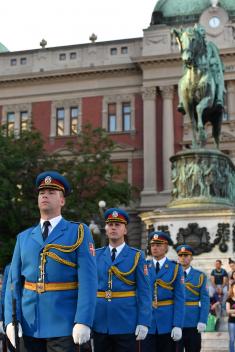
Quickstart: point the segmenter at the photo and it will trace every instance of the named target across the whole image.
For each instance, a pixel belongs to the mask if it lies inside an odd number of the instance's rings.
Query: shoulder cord
[[[108,272],[109,276],[108,283],[109,289],[112,289],[112,274],[113,274],[123,282],[127,284],[128,285],[135,285],[135,281],[130,280],[125,277],[133,273],[137,266],[140,258],[141,254],[140,252],[137,252],[135,256],[134,263],[131,269],[127,272],[123,272],[119,270],[116,266],[111,266]]]
[[[200,274],[199,281],[197,285],[193,285],[193,284],[189,282],[185,283],[185,287],[190,291],[197,296],[199,296],[199,292],[193,289],[197,288],[201,288],[202,284],[203,284],[204,278],[203,274]]]
[[[69,261],[62,258],[58,255],[52,252],[49,252],[50,249],[56,249],[61,252],[65,253],[69,253],[75,251],[81,244],[84,238],[84,228],[82,224],[80,224],[78,228],[78,234],[76,242],[72,245],[71,246],[56,244],[47,244],[44,248],[42,254],[41,252],[41,256],[40,275],[41,281],[44,281],[46,259],[46,257],[49,257],[54,260],[62,264],[75,268],[77,267],[77,264]]]
[[[173,286],[172,285],[174,282],[177,276],[179,268],[179,264],[177,263],[175,267],[173,277],[171,281],[167,282],[160,279],[157,279],[154,284],[156,286],[158,285],[164,288],[171,290],[173,290]]]
[[[157,301],[158,290],[158,286],[172,291],[173,290],[173,286],[172,285],[174,282],[177,276],[179,269],[179,264],[177,263],[175,267],[173,277],[171,281],[167,282],[160,279],[157,279],[154,284],[154,300]]]

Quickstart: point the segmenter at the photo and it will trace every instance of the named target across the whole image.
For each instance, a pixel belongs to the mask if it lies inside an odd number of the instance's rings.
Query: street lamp
[[[92,233],[100,238],[100,243],[101,247],[106,245],[106,236],[104,214],[106,203],[104,200],[100,200],[98,203],[99,211],[100,215],[96,215],[94,219],[90,221],[89,227]]]

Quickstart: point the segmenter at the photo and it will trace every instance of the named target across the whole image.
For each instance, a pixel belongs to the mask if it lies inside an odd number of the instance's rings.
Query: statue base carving
[[[226,207],[234,207],[235,203],[235,168],[232,162],[228,156],[218,150],[202,149],[189,149],[191,150],[182,151],[171,157],[172,169],[172,200],[167,206],[171,208],[176,208],[215,207],[221,206]]]

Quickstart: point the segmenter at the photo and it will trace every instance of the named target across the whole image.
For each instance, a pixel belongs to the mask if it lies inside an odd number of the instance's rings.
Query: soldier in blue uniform
[[[98,281],[98,289],[95,315],[93,327],[94,333],[94,352],[136,352],[136,341],[138,342],[146,337],[151,321],[151,293],[146,261],[142,252],[127,245],[124,238],[127,234],[127,225],[129,221],[129,216],[124,210],[116,208],[111,208],[106,211],[104,215],[106,223],[106,232],[109,241],[109,245],[105,247],[97,249],[96,254],[97,259]]]
[[[23,344],[22,351],[31,352],[72,352],[76,350],[76,344],[82,344],[89,340],[91,327],[93,322],[97,287],[97,274],[93,240],[88,227],[84,224],[69,222],[62,217],[61,210],[65,203],[65,198],[70,192],[70,186],[66,178],[55,171],[47,171],[38,175],[36,182],[36,187],[38,191],[38,205],[41,218],[39,224],[24,231],[18,235],[8,278],[5,301],[5,319],[7,335],[13,345],[15,344],[14,327],[12,323],[12,295],[16,300],[16,311],[19,324],[19,332],[23,331]]]
[[[150,279],[152,290],[152,323],[147,336],[145,340],[141,343],[142,347],[141,352],[176,352],[177,342],[182,338],[182,331],[184,312],[184,282],[182,266],[168,259],[166,256],[168,249],[168,245],[173,243],[170,237],[167,233],[159,231],[155,231],[150,234],[149,247],[148,249],[153,258],[152,260],[148,261],[148,266]]]
[[[191,262],[193,258],[193,250],[191,246],[187,245],[181,245],[176,248],[179,260],[182,265],[184,270],[185,282],[185,314],[184,319],[182,339],[180,343],[179,351],[182,352],[185,350],[187,352],[199,352],[201,349],[201,332],[205,331],[209,310],[210,303],[209,296],[207,288],[207,279],[204,273],[196,269],[191,266]]]

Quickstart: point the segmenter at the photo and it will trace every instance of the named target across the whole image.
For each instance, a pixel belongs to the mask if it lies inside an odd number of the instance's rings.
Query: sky
[[[98,38],[96,42],[139,37],[143,37],[143,29],[148,28],[151,19],[151,15],[158,0],[120,0],[116,1],[112,0],[0,0],[0,42],[3,44],[11,51],[34,49],[40,48],[39,42],[44,38],[47,42],[47,47],[51,47],[87,43],[91,34],[95,33]]]

